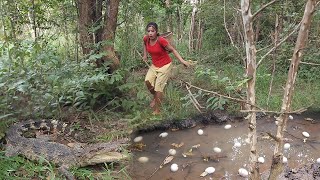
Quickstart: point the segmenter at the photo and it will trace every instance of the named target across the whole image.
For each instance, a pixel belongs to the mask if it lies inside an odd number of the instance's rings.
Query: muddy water
[[[250,146],[246,141],[248,129],[246,121],[237,121],[230,123],[232,126],[229,130],[224,129],[225,125],[212,125],[204,127],[195,127],[191,129],[176,131],[166,131],[170,134],[164,138],[159,138],[160,131],[142,134],[144,147],[142,151],[133,151],[133,161],[131,175],[132,179],[138,180],[142,179],[159,180],[172,179],[177,180],[184,179],[188,180],[201,179],[246,179],[238,175],[239,168],[243,168],[248,169],[249,152]],[[308,114],[304,115],[293,115],[294,120],[289,120],[287,131],[285,134],[286,140],[290,144],[290,148],[284,151],[284,155],[288,160],[287,165],[291,168],[296,167],[305,163],[314,162],[320,157],[320,117],[314,114]],[[257,120],[258,142],[258,154],[265,159],[265,163],[260,163],[260,172],[263,172],[270,168],[272,155],[274,150],[274,141],[267,133],[275,134],[276,130],[275,118],[264,118]],[[159,167],[167,156],[169,149],[175,149],[177,152],[172,161],[161,168]],[[215,172],[211,174],[201,178],[200,175],[206,168],[211,166],[215,168]],[[171,172],[170,167],[172,163],[176,163],[179,168],[177,172]],[[145,163],[138,162],[138,157],[148,157],[149,161]],[[306,142],[302,142],[305,137],[301,133],[306,130],[310,135]],[[213,147],[218,147],[222,150],[219,154],[213,151]],[[202,135],[198,135],[197,131],[201,128],[205,133]],[[307,117],[314,118],[314,122],[303,120]],[[181,147],[173,147],[172,143],[183,144]],[[235,146],[235,142],[242,145],[239,147]],[[196,148],[191,147],[195,145],[201,145]],[[208,161],[204,161],[209,158],[210,157]]]

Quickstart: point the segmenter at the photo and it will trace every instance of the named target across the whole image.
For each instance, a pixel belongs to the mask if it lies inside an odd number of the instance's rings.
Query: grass
[[[0,179],[31,179],[35,178],[46,179],[55,179],[60,178],[56,175],[54,166],[45,160],[44,159],[37,162],[30,161],[25,159],[25,158],[18,156],[8,157],[4,156],[4,152],[2,150],[0,153]]]
[[[55,166],[44,159],[36,162],[28,160],[20,156],[8,157],[4,156],[4,151],[0,151],[0,179],[13,180],[19,179],[24,180],[33,179],[62,180],[66,178],[60,174]],[[109,164],[105,163],[98,168],[93,166],[92,167],[78,168],[71,168],[70,171],[78,180],[97,179],[109,180],[118,179],[125,179],[129,180],[130,178],[127,171],[125,166],[122,166],[118,164],[114,163]]]

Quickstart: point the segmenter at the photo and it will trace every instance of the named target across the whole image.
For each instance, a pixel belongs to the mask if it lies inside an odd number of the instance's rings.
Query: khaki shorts
[[[171,63],[164,65],[165,66],[159,68],[153,65],[151,65],[146,75],[145,80],[145,81],[149,81],[152,86],[153,86],[155,91],[162,92],[163,92],[164,88],[167,83],[168,77],[169,79],[170,73],[171,71],[173,66],[172,63]]]

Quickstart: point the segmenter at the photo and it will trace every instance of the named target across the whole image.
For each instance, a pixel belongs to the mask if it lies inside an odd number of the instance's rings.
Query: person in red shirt
[[[170,44],[165,38],[159,36],[158,30],[158,26],[155,22],[150,22],[146,27],[147,35],[145,35],[143,39],[144,43],[143,59],[146,63],[148,61],[147,52],[151,57],[152,61],[152,65],[150,66],[145,78],[145,83],[148,89],[153,96],[153,100],[151,101],[150,106],[154,109],[153,114],[155,115],[160,114],[160,110],[161,100],[163,95],[163,91],[169,77],[172,67],[172,60],[167,52],[172,52],[177,59],[183,64],[187,67],[189,67],[190,63],[184,60],[176,50]]]

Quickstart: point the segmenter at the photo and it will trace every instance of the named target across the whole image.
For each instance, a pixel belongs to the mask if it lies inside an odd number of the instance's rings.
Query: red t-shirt
[[[149,53],[152,59],[152,64],[156,66],[157,67],[161,67],[172,62],[172,61],[169,55],[165,49],[164,46],[165,48],[168,44],[168,41],[164,38],[159,36],[157,42],[152,46],[150,45],[148,36],[144,36],[143,40],[144,40],[147,52]]]

